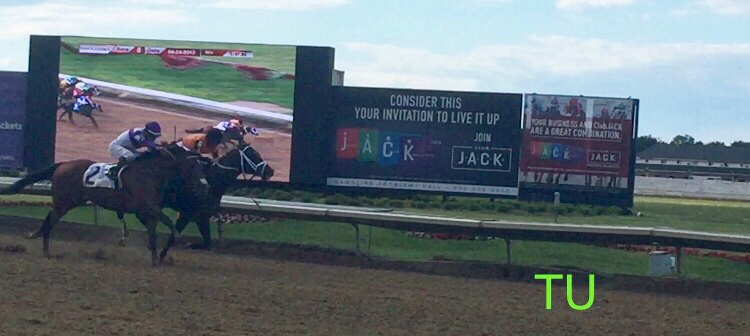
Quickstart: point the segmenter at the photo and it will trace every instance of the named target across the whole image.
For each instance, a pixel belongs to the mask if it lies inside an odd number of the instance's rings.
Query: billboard
[[[253,146],[276,171],[271,181],[290,182],[292,135],[292,122],[295,110],[296,46],[205,42],[76,37],[61,37],[59,49],[58,104],[56,116],[55,162],[84,158],[102,162],[114,162],[108,151],[108,144],[125,130],[142,126],[153,119],[162,125],[162,141],[172,141],[188,134],[186,130],[216,125],[220,122],[236,118],[258,129],[258,135],[246,135],[245,140]],[[82,112],[66,113],[75,99],[65,81],[72,77],[98,88],[100,93],[91,97],[92,101],[102,108]]]
[[[0,72],[0,168],[9,169],[20,169],[24,167],[23,161],[24,149],[24,132],[26,101],[26,74],[19,72]]]
[[[521,94],[510,94],[346,87],[337,87],[334,91],[334,120],[330,153],[335,158],[331,161],[327,182],[328,186],[415,190],[432,192],[512,196],[517,195],[518,151],[520,143],[520,117],[522,98]]]
[[[632,188],[632,151],[637,100],[629,99],[555,95],[527,94],[524,112],[524,122],[523,139],[519,177],[519,187],[524,188],[555,188],[568,190],[611,191],[617,192]]]

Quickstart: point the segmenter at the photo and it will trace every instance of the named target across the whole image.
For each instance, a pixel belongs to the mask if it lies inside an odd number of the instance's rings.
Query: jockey
[[[244,135],[249,133],[256,136],[259,134],[256,128],[252,127],[245,127],[242,121],[238,119],[232,119],[227,121],[223,121],[214,126],[215,129],[219,129],[223,133],[223,138],[222,142],[227,142],[232,140],[236,140],[240,142],[240,143],[244,143]]]
[[[91,112],[92,109],[97,108],[98,105],[91,100],[91,98],[94,94],[91,87],[87,87],[85,83],[83,87],[84,88],[77,97],[74,92],[75,102],[73,106],[72,110],[78,113],[86,115],[89,114],[85,112]],[[84,109],[84,111],[81,110]]]
[[[73,99],[77,99],[85,94],[85,91],[93,89],[89,85],[81,81],[80,81],[75,84],[72,94]]]
[[[210,154],[213,158],[217,158],[218,156],[217,146],[222,143],[223,137],[221,130],[214,128],[205,133],[190,134],[180,138],[177,144],[189,151],[198,154]]]
[[[81,81],[78,78],[74,76],[70,76],[70,77],[61,80],[59,84],[60,91],[63,91],[69,87],[73,86]]]
[[[118,171],[127,163],[142,155],[142,153],[136,150],[140,148],[147,148],[150,150],[156,150],[160,147],[154,141],[161,136],[161,128],[158,122],[153,121],[148,123],[142,128],[135,128],[125,131],[110,143],[109,148],[110,154],[114,159],[118,160],[117,164],[109,170],[109,177],[113,179],[117,178]]]

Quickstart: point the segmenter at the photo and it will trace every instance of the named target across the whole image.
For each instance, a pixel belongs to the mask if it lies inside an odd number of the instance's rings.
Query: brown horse
[[[161,211],[160,205],[166,185],[177,178],[183,179],[181,193],[202,194],[206,192],[206,181],[203,177],[201,166],[197,158],[188,156],[188,152],[177,146],[170,146],[161,150],[145,154],[122,169],[120,176],[123,185],[116,189],[84,187],[84,175],[88,168],[96,162],[89,160],[75,160],[57,163],[41,171],[30,174],[15,183],[7,190],[3,190],[0,194],[15,194],[31,184],[45,180],[51,180],[52,184],[53,209],[49,212],[39,230],[29,235],[30,240],[43,235],[43,252],[45,257],[49,257],[49,237],[53,228],[68,211],[83,205],[88,201],[104,208],[118,212],[133,213],[147,229],[149,238],[149,249],[152,255],[152,265],[157,265],[156,250],[157,246],[156,225],[159,220],[170,229],[171,234],[166,245],[160,254],[159,262],[163,262],[169,249],[173,246],[179,234],[170,218]]]
[[[260,178],[264,183],[274,175],[274,170],[261,156],[256,150],[246,144],[242,144],[217,160],[208,161],[204,168],[204,174],[208,182],[209,189],[207,195],[186,194],[184,193],[165,198],[164,206],[179,211],[179,217],[175,225],[178,232],[182,232],[190,222],[195,222],[204,241],[200,244],[192,244],[187,247],[194,249],[211,249],[213,245],[210,230],[210,218],[219,213],[222,198],[228,189],[236,184],[239,175],[248,174]],[[122,225],[122,236],[119,244],[125,245],[128,231],[123,212],[118,212],[118,217]]]

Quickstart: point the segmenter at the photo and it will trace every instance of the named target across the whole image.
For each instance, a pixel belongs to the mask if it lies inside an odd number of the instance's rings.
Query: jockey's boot
[[[109,171],[108,172],[108,177],[113,180],[117,180],[119,170],[127,163],[127,159],[123,157],[119,158],[118,162],[115,166],[111,167]]]

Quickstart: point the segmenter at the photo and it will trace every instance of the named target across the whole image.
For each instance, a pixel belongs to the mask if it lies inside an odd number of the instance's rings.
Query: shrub
[[[427,209],[430,203],[425,201],[418,201],[420,200],[412,202],[412,207],[416,208],[417,209]]]
[[[299,200],[302,202],[309,203],[314,203],[317,199],[316,195],[307,193],[309,194],[304,194],[300,196]]]
[[[500,202],[495,202],[485,201],[481,203],[481,205],[482,209],[488,211],[494,211],[499,203]]]
[[[442,204],[442,208],[446,210],[455,210],[459,209],[459,204],[458,202],[454,202],[450,201]]]
[[[512,204],[504,203],[498,203],[496,206],[496,211],[502,213],[509,213],[516,209],[515,208]]]
[[[530,214],[536,214],[545,212],[547,210],[547,206],[543,204],[535,203],[529,203],[524,206],[523,209]]]
[[[391,201],[387,198],[381,197],[382,198],[378,198],[373,201],[373,205],[377,207],[389,207],[389,201]]]
[[[585,205],[577,205],[576,208],[575,212],[585,216],[591,216],[594,212],[593,208],[591,206]]]
[[[398,199],[389,200],[391,201],[387,203],[392,207],[397,208],[403,208],[405,203],[404,200]]]

